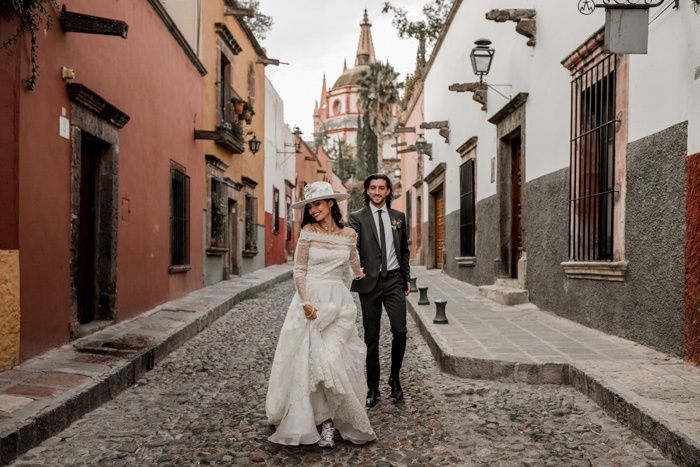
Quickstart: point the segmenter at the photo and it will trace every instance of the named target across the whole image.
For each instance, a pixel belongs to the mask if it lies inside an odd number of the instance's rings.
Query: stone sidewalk
[[[175,300],[165,303],[130,320],[122,322],[31,359],[13,369],[0,373],[0,464],[5,464],[62,429],[132,385],[147,371],[171,352],[222,316],[236,304],[261,292],[271,285],[291,277],[291,264],[270,267],[195,291]]]
[[[418,287],[428,287],[429,305],[418,305],[419,293],[409,295],[408,307],[442,370],[461,377],[542,384],[569,384],[593,400],[609,414],[656,446],[673,461],[681,465],[700,466],[700,369],[636,343],[600,332],[541,310],[532,304],[510,306],[502,305],[481,296],[476,287],[452,278],[438,270],[415,267],[411,270],[417,278]],[[446,313],[449,324],[434,324],[435,299],[447,299]]]

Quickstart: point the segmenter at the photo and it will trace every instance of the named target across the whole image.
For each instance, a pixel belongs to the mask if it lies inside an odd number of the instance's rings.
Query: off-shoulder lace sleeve
[[[352,272],[355,280],[361,279],[365,276],[361,264],[358,252],[356,243],[357,233],[351,229],[346,229],[349,231],[349,235],[352,239],[352,243],[350,246],[350,252],[349,261]]]
[[[293,276],[296,289],[302,303],[307,304],[306,285],[306,278],[308,266],[310,239],[302,233],[296,244],[293,273]]]

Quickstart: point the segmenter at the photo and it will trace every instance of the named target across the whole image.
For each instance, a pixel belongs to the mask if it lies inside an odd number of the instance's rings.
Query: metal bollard
[[[430,304],[430,302],[427,296],[428,287],[420,287],[418,288],[420,295],[418,303],[420,305],[426,305]]]
[[[417,279],[417,277],[411,277],[410,280],[410,292],[416,292],[418,291],[416,283]]]
[[[436,313],[435,317],[433,321],[434,324],[448,324],[448,320],[446,316],[445,311],[447,300],[436,300],[434,301],[436,308]]]

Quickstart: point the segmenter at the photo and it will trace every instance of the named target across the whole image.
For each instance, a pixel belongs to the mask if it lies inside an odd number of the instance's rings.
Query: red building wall
[[[18,246],[19,227],[17,222],[18,216],[18,178],[19,150],[17,138],[19,115],[19,61],[6,59],[11,53],[16,55],[18,45],[0,52],[0,60],[3,64],[0,68],[0,97],[0,204],[0,250],[16,250]]]
[[[193,129],[199,125],[202,105],[201,77],[148,2],[96,2],[89,0],[65,0],[67,10],[127,21],[129,28],[128,38],[71,33],[63,33],[56,18],[48,34],[38,34],[38,52],[41,74],[35,92],[20,91],[19,98],[18,144],[19,150],[19,231],[21,278],[21,358],[25,359],[67,341],[69,337],[70,291],[71,167],[72,143],[58,135],[58,121],[63,107],[70,116],[71,105],[60,72],[62,65],[74,69],[77,83],[84,84],[132,118],[119,132],[119,161],[116,312],[118,321],[129,318],[158,304],[200,287],[202,282],[201,248],[201,210],[195,207],[203,205],[204,156],[193,138]],[[190,271],[182,274],[169,274],[170,159],[186,167],[190,179]],[[29,73],[26,53],[22,53],[18,60],[21,78]],[[15,114],[0,114],[0,132],[9,131],[6,126]],[[21,89],[16,75],[10,86],[3,86],[2,94]],[[27,49],[24,42],[18,50]]]
[[[265,211],[265,266],[268,266],[278,264],[282,264],[286,262],[286,223],[284,218],[280,216],[277,234],[273,232],[273,214]]]
[[[686,241],[685,248],[686,256],[685,327],[685,359],[700,366],[700,153],[687,157],[686,164],[688,179],[688,183],[686,199]]]

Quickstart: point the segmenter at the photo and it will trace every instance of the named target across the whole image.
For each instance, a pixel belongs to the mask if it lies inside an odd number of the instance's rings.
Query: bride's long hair
[[[342,229],[344,225],[342,214],[339,208],[338,202],[332,198],[333,204],[330,208],[330,214],[337,225]],[[304,208],[303,212],[304,212],[301,224],[301,228],[308,224],[313,224],[317,223],[309,211],[310,204],[307,204]],[[332,200],[329,199],[324,201],[328,202]]]

